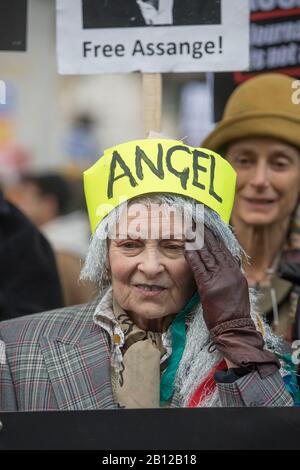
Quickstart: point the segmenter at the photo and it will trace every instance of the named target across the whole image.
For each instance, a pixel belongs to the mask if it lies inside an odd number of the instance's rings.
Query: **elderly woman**
[[[240,248],[227,224],[224,207],[230,208],[234,187],[234,173],[227,162],[216,154],[185,146],[180,141],[136,141],[110,150],[85,174],[86,194],[92,229],[94,233],[81,277],[99,282],[99,296],[90,304],[68,308],[5,322],[0,325],[0,410],[72,410],[76,409],[123,408],[227,406],[290,406],[294,402],[284,383],[288,375],[279,362],[280,343],[256,315],[254,296],[250,303],[248,286],[240,267]],[[116,202],[121,194],[123,202]]]
[[[255,287],[261,298],[259,309],[264,313],[278,335],[282,335],[288,340],[293,340],[292,329],[295,319],[300,281],[299,197],[300,185],[300,108],[292,102],[293,78],[278,74],[264,74],[247,81],[238,87],[229,99],[222,119],[211,134],[205,139],[203,145],[223,154],[237,172],[237,188],[231,223],[240,244],[250,258],[250,262],[244,265],[245,274],[250,286]],[[289,267],[286,263],[294,263],[294,270]],[[294,338],[300,334],[295,332]]]

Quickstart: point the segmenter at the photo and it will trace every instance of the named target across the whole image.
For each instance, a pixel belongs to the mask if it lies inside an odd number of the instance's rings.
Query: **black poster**
[[[0,434],[0,451],[14,450],[75,450],[75,458],[78,459],[77,450],[96,450],[96,468],[109,468],[107,460],[102,460],[100,450],[106,450],[106,456],[114,455],[113,451],[122,450],[122,455],[126,455],[123,450],[135,451],[148,449],[136,461],[137,465],[154,464],[175,465],[175,449],[179,455],[189,450],[275,450],[300,450],[300,407],[253,407],[211,408],[176,408],[108,410],[110,409],[80,411],[12,412],[0,413],[0,420],[4,426]],[[197,460],[180,462],[196,468],[201,468],[204,455],[196,452]],[[165,460],[154,460],[151,454],[159,454],[158,449],[164,449]],[[173,451],[166,454],[167,448]],[[2,451],[1,458],[6,454]],[[130,465],[135,469],[136,465]]]
[[[26,40],[27,18],[27,0],[0,0],[0,51],[26,51]]]
[[[250,43],[250,69],[248,72],[218,73],[214,74],[213,86],[214,106],[214,120],[217,122],[221,119],[226,102],[235,87],[244,81],[260,73],[273,72],[277,72],[286,74],[296,78],[300,77],[300,0],[290,0],[285,3],[289,8],[279,7],[276,5],[283,5],[284,2],[279,0],[252,0],[251,5]]]
[[[173,26],[188,25],[217,25],[221,23],[221,0],[82,0],[83,26],[84,29],[95,28],[134,27],[154,25],[146,21],[145,10],[152,9],[159,11],[161,3],[168,1],[172,10],[172,22],[165,25]]]

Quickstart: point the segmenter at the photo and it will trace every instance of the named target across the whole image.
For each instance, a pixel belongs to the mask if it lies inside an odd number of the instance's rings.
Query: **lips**
[[[159,285],[155,284],[151,284],[139,283],[141,284],[136,284],[134,285],[135,287],[139,292],[141,294],[144,296],[149,297],[153,297],[158,296],[167,289],[166,287]]]
[[[158,291],[165,290],[165,287],[159,285],[153,284],[136,284],[135,286],[139,288],[143,289],[147,291]]]
[[[248,202],[256,204],[270,204],[276,202],[276,199],[268,198],[261,199],[249,198],[245,198]]]
[[[244,198],[244,199],[246,202],[247,203],[253,207],[260,208],[269,208],[278,201],[276,200],[278,199],[270,198]]]

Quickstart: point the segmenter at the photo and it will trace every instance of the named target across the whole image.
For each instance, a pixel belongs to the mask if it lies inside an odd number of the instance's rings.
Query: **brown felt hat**
[[[272,73],[267,74],[262,74],[248,80],[235,89],[227,102],[222,119],[217,125],[215,129],[209,134],[203,142],[202,146],[218,152],[218,151],[231,142],[243,138],[258,136],[265,137],[272,137],[286,142],[300,149],[300,104],[294,104],[291,97],[296,90],[291,87],[295,79],[282,74]]]

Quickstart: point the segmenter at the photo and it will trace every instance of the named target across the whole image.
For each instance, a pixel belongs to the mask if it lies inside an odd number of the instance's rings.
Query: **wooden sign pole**
[[[162,75],[159,73],[143,73],[143,98],[144,120],[144,127],[146,136],[148,136],[149,132],[152,131],[159,133],[161,132],[161,117],[162,95]]]

